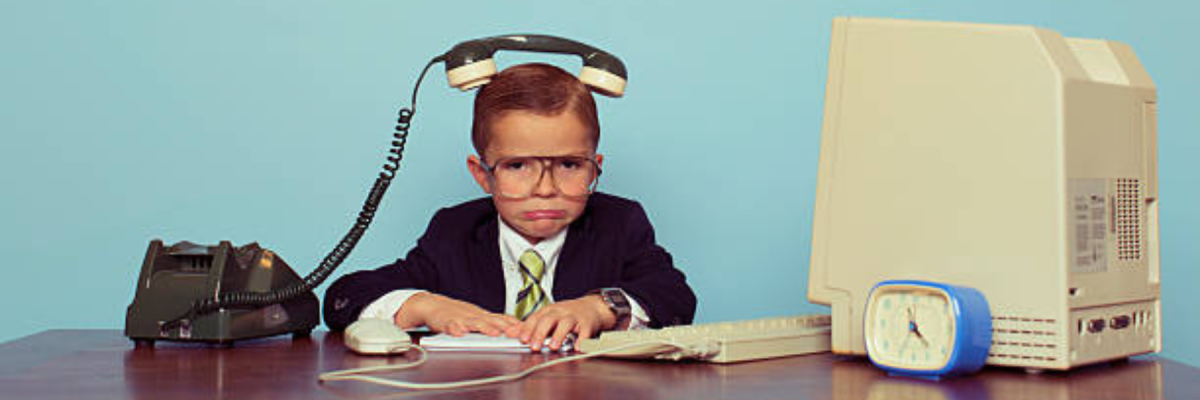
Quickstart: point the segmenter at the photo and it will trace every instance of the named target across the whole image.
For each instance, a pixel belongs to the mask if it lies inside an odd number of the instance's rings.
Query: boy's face
[[[496,189],[484,164],[494,166],[497,161],[515,157],[594,156],[598,165],[602,163],[604,157],[595,154],[594,146],[583,123],[570,111],[553,116],[545,116],[523,111],[508,111],[493,121],[490,127],[490,139],[486,146],[483,160],[474,155],[468,156],[468,167],[474,178],[484,191],[492,195],[494,204],[503,220],[529,241],[534,243],[560,232],[581,215],[586,206],[587,196],[563,196],[549,170],[542,176],[528,197],[515,199],[500,195]]]

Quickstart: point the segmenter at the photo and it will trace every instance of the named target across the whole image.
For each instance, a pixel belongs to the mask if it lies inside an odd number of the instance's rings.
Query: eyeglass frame
[[[551,171],[550,174],[554,190],[559,194],[565,197],[576,198],[586,197],[594,193],[598,185],[603,170],[595,154],[587,156],[570,155],[552,156],[515,156],[499,158],[495,163],[489,165],[484,158],[480,155],[480,164],[487,173],[489,182],[493,187],[494,192],[507,199],[518,200],[532,198],[548,171],[553,168],[546,165],[558,159],[571,158],[578,158],[592,163],[595,167],[595,174],[586,192],[581,195],[568,195],[564,193],[557,179]],[[537,160],[542,169],[538,177],[531,186],[528,194],[521,196],[510,196],[498,190],[494,171],[503,161],[518,158]]]

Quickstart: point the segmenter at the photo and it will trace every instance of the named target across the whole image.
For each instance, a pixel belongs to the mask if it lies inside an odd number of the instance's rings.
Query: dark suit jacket
[[[324,319],[331,330],[341,330],[354,321],[365,307],[385,294],[398,289],[422,289],[475,304],[491,312],[500,313],[504,311],[505,288],[498,241],[499,229],[496,210],[490,198],[482,198],[441,210],[434,215],[425,233],[405,258],[374,270],[355,272],[339,278],[325,292]],[[634,201],[596,192],[590,198],[583,214],[571,224],[556,266],[553,294],[556,300],[576,299],[595,289],[610,287],[621,288],[641,305],[651,319],[651,327],[691,323],[696,308],[696,298],[681,272],[673,267],[671,256],[655,242],[653,230],[640,204]]]

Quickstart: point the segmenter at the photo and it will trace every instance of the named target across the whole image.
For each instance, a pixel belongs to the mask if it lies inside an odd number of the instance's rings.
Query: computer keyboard
[[[630,358],[649,358],[669,360],[693,359],[718,363],[727,363],[830,351],[830,315],[805,315],[668,327],[660,329],[603,332],[598,338],[585,339],[577,342],[577,349],[584,353],[594,353],[621,347],[629,348],[608,353],[603,356]]]

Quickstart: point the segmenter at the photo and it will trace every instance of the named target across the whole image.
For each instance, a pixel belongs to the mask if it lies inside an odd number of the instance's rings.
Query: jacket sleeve
[[[695,295],[687,283],[684,274],[673,266],[672,258],[668,252],[656,243],[653,229],[642,207],[635,202],[635,208],[629,214],[623,228],[622,272],[617,286],[636,299],[650,317],[650,327],[655,328],[672,325],[692,324],[697,302]]]
[[[430,237],[438,219],[436,214],[430,226],[414,248],[409,251],[405,258],[399,259],[393,263],[371,270],[357,271],[338,278],[325,292],[323,308],[324,320],[331,331],[340,331],[356,320],[364,308],[381,297],[395,290],[408,289],[434,290],[437,280],[438,269],[430,253],[432,250]]]

